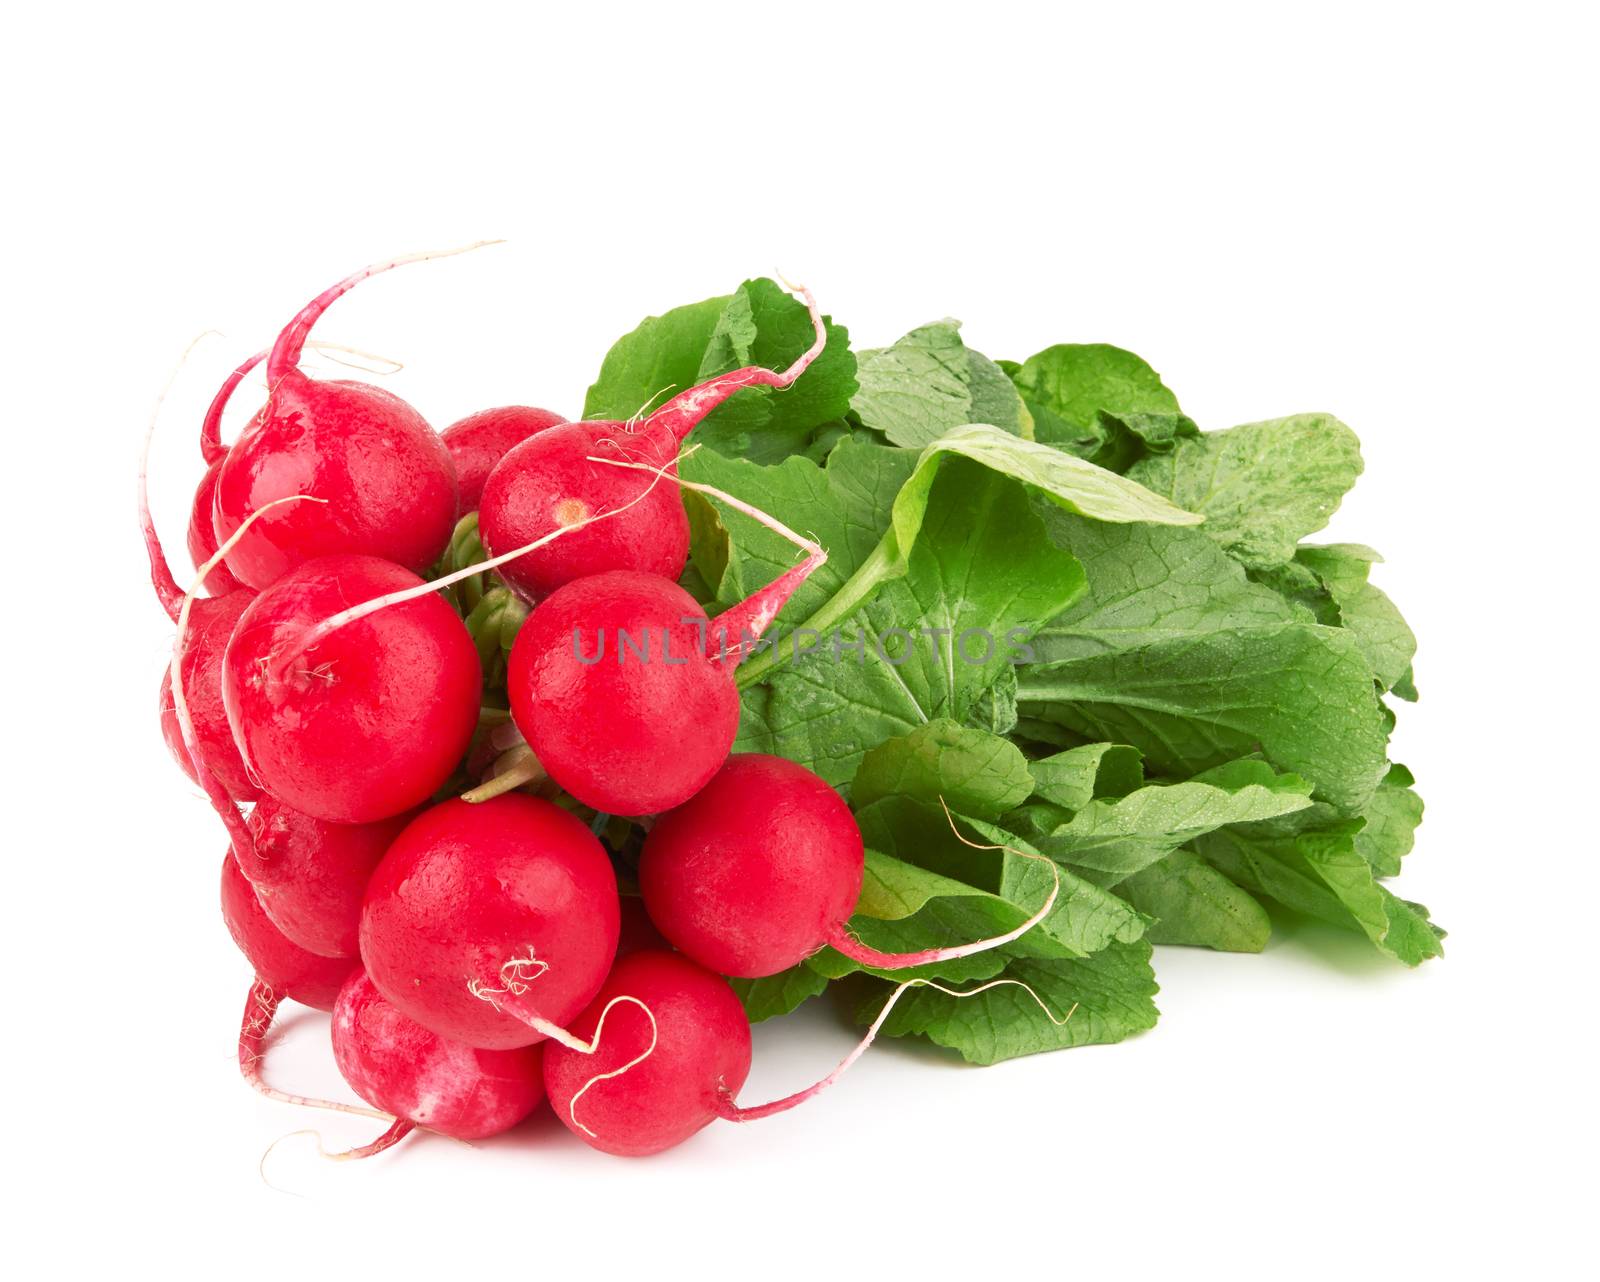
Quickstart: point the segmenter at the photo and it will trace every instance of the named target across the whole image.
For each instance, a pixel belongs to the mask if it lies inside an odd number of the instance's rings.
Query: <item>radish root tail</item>
[[[309,1128],[290,1132],[273,1141],[263,1153],[258,1165],[258,1171],[264,1183],[276,1189],[266,1177],[265,1169],[267,1160],[280,1144],[288,1140],[304,1136],[314,1137],[320,1157],[332,1161],[358,1160],[374,1156],[394,1146],[418,1127],[407,1119],[394,1119],[390,1127],[372,1142],[346,1150],[329,1151],[320,1132]]]
[[[645,419],[642,430],[648,432],[661,429],[681,443],[709,414],[737,392],[747,387],[761,386],[779,390],[790,387],[823,352],[827,341],[826,326],[816,300],[807,288],[793,288],[806,305],[814,329],[814,340],[811,346],[784,371],[775,371],[759,366],[746,367],[712,378],[674,397]]]
[[[223,415],[236,389],[249,372],[267,358],[268,350],[257,353],[236,368],[222,384],[209,406],[201,427],[201,450],[203,458],[208,466],[215,464],[227,455],[229,449],[221,443],[221,423]]]
[[[304,1096],[282,1091],[267,1084],[261,1074],[265,1045],[281,996],[268,984],[258,977],[253,982],[248,993],[241,1024],[238,1042],[238,1060],[242,1076],[253,1088],[266,1097],[283,1103],[347,1113],[387,1122],[396,1121],[391,1114],[361,1106]]]
[[[718,1094],[717,1113],[722,1119],[737,1122],[750,1122],[787,1111],[805,1102],[836,1082],[869,1048],[900,998],[912,987],[928,987],[953,998],[962,999],[973,997],[998,987],[1011,986],[1022,988],[1056,1027],[1065,1025],[1078,1008],[1076,1004],[1061,1017],[1057,1017],[1034,989],[1023,981],[1000,978],[966,990],[952,989],[932,980],[916,978],[905,981],[894,990],[871,1024],[861,1040],[829,1075],[803,1090],[766,1104],[744,1107],[737,1104],[731,1093],[724,1089]]]
[[[332,303],[362,281],[401,266],[452,256],[503,242],[499,240],[482,240],[457,248],[406,255],[371,265],[345,278],[316,297],[295,316],[280,334],[268,357],[266,372],[269,384],[276,384],[281,378],[295,369],[313,327]]]
[[[1053,880],[1052,888],[1041,907],[1020,925],[1003,934],[965,944],[910,953],[884,953],[861,943],[842,925],[835,929],[827,939],[827,945],[862,965],[878,969],[898,969],[959,959],[1000,947],[1022,937],[1048,917],[1055,905],[1061,889],[1060,869],[1056,863],[1045,855],[1007,845],[977,843],[961,833],[942,795],[940,803],[952,832],[961,843],[973,849],[999,851],[1043,863],[1051,872]]]
[[[596,1133],[578,1118],[577,1111],[579,1103],[585,1094],[599,1083],[620,1077],[646,1060],[654,1053],[658,1041],[659,1029],[653,1013],[645,1003],[634,997],[623,995],[610,1000],[602,1010],[588,1053],[593,1053],[599,1046],[607,1017],[615,1006],[626,1003],[637,1006],[649,1020],[651,1030],[649,1043],[641,1053],[617,1068],[590,1078],[575,1093],[569,1103],[569,1117],[573,1124],[593,1139]]]
[[[636,997],[625,994],[612,997],[602,1009],[591,1038],[586,1041],[570,1031],[532,1012],[517,1009],[517,1003],[500,1001],[506,997],[521,998],[528,990],[530,983],[548,971],[550,964],[538,958],[530,944],[525,957],[513,957],[501,966],[498,975],[500,986],[489,985],[476,980],[469,982],[468,989],[473,996],[490,1003],[498,1012],[502,1010],[565,1048],[584,1055],[594,1055],[601,1044],[606,1024],[612,1010],[620,1005],[631,1005],[641,1010],[650,1024],[650,1039],[645,1049],[622,1065],[588,1079],[569,1102],[569,1115],[574,1125],[592,1137],[596,1134],[577,1117],[577,1104],[587,1092],[599,1083],[620,1077],[651,1057],[659,1042],[659,1027],[651,1007]]]
[[[148,476],[150,450],[163,406],[172,388],[194,349],[206,338],[217,334],[216,330],[208,330],[195,337],[184,350],[165,381],[153,405],[142,443],[137,476],[137,506],[139,521],[148,556],[152,584],[161,603],[171,619],[176,621],[183,595],[172,573],[155,528],[149,505]]]
[[[716,487],[683,479],[673,469],[588,455],[587,461],[651,473],[657,478],[717,500],[796,545],[805,555],[805,559],[741,602],[710,621],[713,634],[720,638],[717,659],[736,665],[755,649],[761,637],[801,584],[828,561],[828,553],[817,542],[794,531],[770,514]],[[730,637],[736,638],[735,644],[729,645]]]

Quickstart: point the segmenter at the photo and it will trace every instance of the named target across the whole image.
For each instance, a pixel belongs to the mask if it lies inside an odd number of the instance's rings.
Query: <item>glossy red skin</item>
[[[504,994],[497,1001],[502,1007],[513,1004],[562,1026],[582,1010],[599,987],[616,953],[619,931],[618,891],[610,860],[585,823],[548,802],[516,793],[475,805],[452,799],[423,812],[396,838],[368,884],[360,927],[360,953],[373,984],[404,1014],[443,1037],[481,1049],[510,1049],[543,1041],[542,1034],[467,989],[470,980],[497,987],[503,963],[531,952],[549,968],[531,981],[521,1002]]]
[[[334,1057],[345,1080],[366,1103],[430,1130],[462,1140],[482,1140],[510,1129],[530,1115],[545,1100],[541,1046],[501,1050],[475,1049],[438,1036],[404,1015],[382,996],[359,966],[344,983],[333,1011],[331,1028]]]
[[[524,406],[506,406],[486,410],[467,416],[443,430],[441,437],[451,453],[456,470],[460,511],[464,513],[478,508],[485,483],[491,471],[510,450],[538,432],[569,422],[565,417],[543,409]]]
[[[644,843],[639,868],[641,892],[651,919],[673,945],[701,964],[726,976],[759,977],[778,973],[817,951],[846,922],[859,897],[865,870],[861,833],[847,805],[822,778],[794,762],[761,754],[735,754],[702,791],[679,808],[657,819]]]
[[[663,951],[643,951],[619,960],[594,1001],[572,1027],[584,1040],[592,1037],[605,1004],[615,996],[631,995],[648,1006],[657,1024],[657,1043],[649,1057],[615,1078],[593,1084],[577,1103],[574,1121],[572,1100],[589,1080],[630,1062],[649,1046],[649,1019],[634,1005],[621,1002],[610,1010],[596,1053],[587,1056],[553,1043],[546,1047],[544,1070],[548,1098],[561,1121],[590,1146],[619,1156],[643,1156],[663,1151],[683,1142],[715,1118],[719,1092],[736,1095],[748,1076],[752,1055],[750,1026],[741,1004],[725,980],[681,956]]]
[[[678,444],[668,433],[630,433],[624,423],[580,422],[547,429],[512,449],[491,472],[480,499],[479,537],[492,556],[510,552],[583,517],[602,512],[617,513],[500,566],[497,572],[526,596],[536,600],[579,578],[621,568],[677,579],[689,556],[689,526],[677,485],[648,473],[587,461],[591,455],[675,469]]]
[[[254,970],[256,977],[277,992],[318,1010],[332,1011],[340,989],[356,963],[352,958],[324,958],[308,952],[284,937],[268,918],[249,882],[242,876],[231,852],[225,856],[221,876],[221,901],[223,917],[229,933]]]
[[[213,526],[213,511],[216,482],[222,463],[220,459],[207,469],[195,493],[187,535],[187,546],[196,571],[217,552],[219,546]],[[206,579],[205,589],[212,596],[222,596],[242,586],[224,562],[214,567]]]
[[[339,823],[368,823],[403,813],[426,801],[447,779],[465,752],[478,719],[482,675],[475,647],[462,621],[436,594],[389,607],[337,629],[286,665],[279,656],[292,653],[311,626],[347,607],[422,583],[412,572],[373,556],[326,557],[298,568],[255,599],[236,626],[223,663],[223,692],[230,724],[267,794],[313,817]]]
[[[249,515],[273,500],[304,493],[327,501],[288,504],[259,518],[227,557],[227,566],[241,582],[262,590],[305,561],[336,554],[364,554],[381,557],[418,572],[430,567],[445,549],[456,519],[456,483],[449,450],[416,410],[385,390],[357,382],[312,380],[295,371],[284,376],[274,388],[268,403],[249,423],[224,459],[216,483],[212,525],[218,542],[226,541]]]
[[[551,777],[577,800],[606,813],[633,816],[653,814],[683,803],[708,781],[724,761],[738,731],[739,701],[730,664],[714,662],[704,651],[708,629],[704,612],[689,594],[669,579],[634,571],[615,571],[575,581],[556,591],[535,609],[516,637],[508,662],[508,692],[514,721]],[[648,635],[651,654],[647,662],[630,648],[619,663],[618,630],[640,642]],[[574,644],[592,658],[602,642],[606,649],[597,663],[580,663]],[[664,662],[663,636],[669,641],[672,663]]]
[[[233,592],[219,598],[195,598],[192,603],[180,669],[186,700],[201,758],[234,800],[247,803],[261,796],[260,788],[250,779],[230,728],[223,700],[223,663],[227,645],[237,622],[257,595],[247,590]],[[159,696],[162,733],[175,760],[192,781],[197,778],[185,746],[172,697],[169,665],[163,672]]]
[[[241,860],[241,870],[254,887],[264,910],[282,933],[295,944],[319,956],[354,957],[358,950],[358,932],[362,901],[368,880],[390,845],[412,816],[408,814],[366,824],[338,824],[316,819],[269,797],[258,803],[247,820],[253,840],[253,854]]]

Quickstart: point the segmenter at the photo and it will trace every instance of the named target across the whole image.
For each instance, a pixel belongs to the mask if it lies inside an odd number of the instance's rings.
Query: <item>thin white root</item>
[[[326,1160],[335,1161],[359,1160],[386,1151],[418,1128],[410,1121],[391,1117],[391,1126],[380,1136],[366,1144],[339,1151],[331,1151],[326,1147],[321,1133],[309,1128],[290,1132],[273,1141],[263,1153],[258,1164],[258,1172],[263,1182],[277,1191],[289,1193],[293,1196],[304,1196],[271,1184],[266,1176],[265,1167],[267,1160],[279,1144],[287,1140],[308,1135],[315,1139],[319,1155]]]
[[[660,398],[673,391],[677,384],[668,384],[656,392],[632,415],[625,422],[625,428],[631,432],[651,412],[653,407]]]
[[[592,1036],[587,1042],[564,1028],[535,1014],[513,1009],[508,1012],[529,1027],[569,1050],[590,1056],[598,1051],[610,1012],[618,1005],[627,1004],[638,1007],[650,1022],[651,1033],[648,1045],[640,1054],[619,1067],[591,1078],[576,1092],[569,1104],[569,1115],[574,1125],[592,1137],[595,1133],[576,1118],[576,1106],[583,1095],[597,1083],[619,1077],[642,1063],[652,1055],[658,1043],[659,1028],[653,1012],[642,1000],[630,995],[619,995],[610,999],[602,1009]],[[489,986],[477,980],[469,981],[467,988],[475,998],[489,1002],[499,1012],[503,1008],[496,998],[505,996],[522,997],[528,990],[529,984],[548,971],[549,964],[538,958],[531,944],[525,957],[512,957],[499,970],[500,987]]]
[[[646,1004],[633,996],[622,995],[610,1000],[602,1010],[593,1039],[586,1049],[582,1044],[562,1043],[582,1053],[591,1054],[598,1049],[606,1019],[613,1007],[624,1002],[634,1005],[644,1012],[650,1023],[651,1033],[648,1045],[641,1053],[621,1066],[588,1079],[573,1096],[569,1103],[569,1118],[575,1126],[591,1137],[596,1133],[577,1118],[578,1103],[588,1091],[599,1083],[620,1077],[649,1058],[657,1046],[659,1030],[654,1014]]]
[[[786,1111],[808,1100],[837,1081],[870,1047],[899,999],[912,987],[928,987],[953,998],[966,999],[1001,986],[1021,987],[1032,998],[1055,1026],[1060,1027],[1068,1022],[1077,1009],[1076,1003],[1059,1019],[1034,989],[1023,981],[1003,978],[992,980],[968,990],[956,990],[930,979],[915,978],[903,982],[896,988],[872,1022],[862,1039],[828,1076],[803,1090],[764,1105],[740,1107],[724,1092],[717,1113],[726,1120],[741,1122],[754,1121]]]
[[[953,998],[966,999],[997,987],[1010,986],[1022,988],[1056,1027],[1064,1026],[1074,1015],[1079,1006],[1076,1002],[1060,1017],[1056,1016],[1041,996],[1027,983],[1016,979],[998,978],[967,990],[953,990],[935,981],[926,979],[911,979],[901,985],[874,1023],[873,1028],[874,1032],[880,1027],[888,1010],[905,989],[916,986],[931,988]]]
[[[305,344],[336,364],[380,377],[386,377],[401,372],[405,367],[403,362],[347,345],[321,340],[311,339]],[[356,361],[340,360],[336,352],[355,357],[386,367],[381,369],[373,365],[364,365]]]
[[[645,471],[679,486],[716,499],[783,537],[811,556],[826,560],[827,552],[815,541],[797,533],[773,516],[722,490],[706,484],[689,481],[665,469],[642,463],[588,456],[585,461],[634,470]]]
[[[215,330],[205,330],[190,341],[168,375],[153,404],[141,446],[137,475],[137,501],[141,527],[149,547],[152,561],[152,578],[156,577],[158,568],[155,563],[159,550],[149,504],[148,487],[149,456],[164,403],[195,348],[208,337],[221,335]],[[176,586],[163,556],[157,589],[164,606],[170,610],[172,606],[171,597],[176,595]]]
[[[1023,923],[1005,934],[941,952],[940,960],[952,960],[976,954],[1014,941],[1022,937],[1047,918],[1057,902],[1061,887],[1061,869],[1055,861],[1042,853],[1022,850],[1010,845],[975,842],[961,833],[942,793],[938,799],[950,829],[958,841],[972,849],[998,851],[1042,863],[1051,873],[1053,880],[1052,889],[1041,907]]]
[[[258,1078],[251,1083],[259,1094],[274,1101],[298,1107],[314,1108],[367,1118],[388,1123],[396,1121],[394,1115],[364,1106],[300,1095],[283,1091],[267,1084]]]
[[[138,484],[141,510],[147,506],[147,483],[148,461],[152,441],[164,403],[176,381],[196,347],[208,337],[221,337],[220,330],[208,329],[195,336],[185,348],[165,380],[154,402],[141,448]]]
[[[1002,934],[964,944],[904,953],[887,953],[864,945],[844,924],[837,927],[826,942],[837,951],[862,965],[879,969],[899,969],[959,959],[997,948],[1021,938],[1047,918],[1055,905],[1061,889],[1061,871],[1055,861],[1040,853],[1022,850],[1012,846],[974,842],[961,833],[942,794],[939,799],[949,827],[958,841],[972,849],[1001,851],[1044,864],[1052,873],[1053,885],[1043,904],[1021,924]]]
[[[498,1012],[502,1008],[495,998],[501,996],[523,996],[528,990],[528,985],[548,971],[549,963],[539,959],[533,946],[529,944],[526,957],[513,957],[504,963],[499,970],[500,987],[483,984],[482,980],[474,979],[468,981],[468,991],[476,998],[489,1002]]]

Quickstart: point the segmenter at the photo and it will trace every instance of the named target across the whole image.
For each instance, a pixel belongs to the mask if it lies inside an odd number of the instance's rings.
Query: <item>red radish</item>
[[[390,844],[409,820],[410,814],[365,824],[336,824],[311,817],[268,797],[257,803],[247,822],[253,839],[253,856],[241,863],[241,870],[254,888],[265,912],[287,939],[310,952],[326,957],[355,957],[362,900],[368,880]]]
[[[859,1043],[827,1076],[800,1091],[765,1104],[743,1107],[735,1101],[752,1063],[750,1028],[741,1004],[725,981],[687,958],[667,952],[647,951],[620,960],[592,1005],[573,1026],[592,1035],[593,1054],[577,1053],[560,1044],[545,1047],[545,1084],[553,1108],[567,1127],[595,1149],[627,1157],[657,1153],[684,1141],[716,1118],[739,1122],[753,1121],[793,1109],[835,1083],[868,1049],[901,996],[911,987],[929,987],[954,998],[970,997],[999,986],[1021,987],[1055,1025],[1063,1025],[1073,1012],[1059,1019],[1027,984],[1002,978],[962,992],[922,978],[906,981],[892,992]]]
[[[816,337],[812,346],[784,372],[749,366],[712,379],[677,396],[639,422],[603,421],[574,423],[544,430],[509,451],[489,476],[480,501],[480,537],[490,553],[519,546],[599,512],[629,507],[626,516],[545,547],[500,571],[503,577],[526,596],[536,599],[575,579],[611,570],[629,569],[676,579],[685,567],[690,533],[679,495],[667,487],[647,489],[643,479],[604,465],[605,460],[673,472],[680,446],[702,420],[741,388],[759,386],[779,389],[791,386],[825,348],[826,332],[820,311],[808,291],[801,291],[811,312]]]
[[[639,868],[640,888],[651,919],[672,944],[702,964],[724,975],[753,978],[777,974],[827,945],[867,967],[897,969],[966,956],[1011,942],[1042,921],[1054,905],[1060,881],[1054,863],[1036,855],[1056,873],[1056,887],[1038,912],[1014,931],[975,943],[911,953],[886,954],[859,943],[845,928],[860,893],[865,866],[861,834],[848,807],[824,780],[798,763],[762,754],[732,755],[713,779],[683,805],[656,820],[644,843]]]
[[[228,931],[255,972],[241,1020],[237,1051],[241,1075],[260,1093],[279,1101],[389,1119],[388,1115],[358,1106],[317,1099],[282,1091],[265,1083],[261,1073],[265,1042],[280,1002],[285,996],[318,1010],[333,1011],[345,979],[359,972],[359,963],[352,957],[330,958],[314,955],[286,938],[266,914],[253,887],[239,871],[235,850],[225,855],[221,878],[221,908]]]
[[[468,416],[445,428],[441,435],[451,454],[456,470],[460,511],[464,513],[478,509],[484,486],[491,471],[512,448],[545,429],[567,423],[567,419],[548,410],[524,406],[508,406],[485,410]]]
[[[807,559],[713,621],[685,590],[665,577],[620,569],[579,579],[558,589],[535,609],[516,637],[508,662],[507,689],[513,717],[544,771],[580,802],[607,813],[634,816],[658,813],[683,803],[705,785],[726,758],[738,730],[739,700],[733,673],[748,646],[756,641],[802,581],[827,560],[825,551],[768,516],[713,488],[679,481],[677,485],[713,495],[782,533],[807,551]]]
[[[686,959],[665,951],[645,950],[620,959],[587,1011],[573,1024],[573,1032],[597,1041],[592,1056],[553,1043],[545,1048],[544,1077],[551,1104],[564,1123],[597,1149],[620,1155],[639,1156],[660,1152],[684,1141],[718,1116],[720,1092],[737,1093],[747,1079],[752,1057],[750,1025],[739,1000],[725,980]],[[648,1007],[655,1020],[631,1003],[612,1004],[626,995]]]
[[[384,1138],[386,1147],[416,1126],[465,1141],[483,1139],[507,1131],[530,1115],[545,1099],[541,1046],[501,1050],[476,1049],[442,1038],[408,1018],[384,998],[359,966],[346,981],[335,1005],[331,1029],[334,1054],[342,1076],[362,1099],[400,1120]]]
[[[500,571],[502,577],[528,599],[537,599],[578,578],[616,569],[629,569],[677,579],[687,561],[690,529],[680,496],[668,485],[650,489],[635,476],[590,461],[597,456],[672,468],[680,443],[661,434],[628,433],[622,424],[579,422],[548,429],[511,450],[489,476],[480,497],[479,534],[487,551],[523,544],[601,511],[615,510],[639,500],[625,518],[586,530],[581,537],[567,538]]]
[[[566,584],[538,606],[518,634],[509,658],[507,684],[514,718],[549,777],[584,804],[612,814],[643,815],[663,810],[694,794],[725,760],[737,732],[740,704],[730,664],[706,651],[707,616],[690,594],[666,577],[619,569]],[[649,650],[643,657],[626,647],[629,640]]]
[[[252,591],[242,589],[214,599],[196,598],[182,651],[180,672],[201,758],[231,798],[240,802],[255,801],[261,794],[256,782],[252,780],[233,738],[222,699],[222,664],[226,647],[238,620],[256,596]],[[159,706],[162,733],[175,760],[192,780],[199,781],[186,747],[173,700],[170,665],[162,675]]]
[[[221,466],[219,462],[208,466],[196,490],[192,506],[186,540],[192,562],[197,568],[215,555],[218,547],[212,519],[216,482]],[[207,577],[206,588],[212,596],[221,596],[243,587],[224,564],[218,564]]]
[[[152,584],[161,605],[176,624],[182,617],[186,626],[177,646],[177,670],[193,730],[197,753],[209,773],[229,797],[239,801],[253,801],[261,792],[247,771],[229,727],[221,695],[222,656],[235,623],[255,595],[249,592],[230,592],[213,599],[191,599],[188,616],[183,615],[185,593],[173,576],[151,516],[148,498],[148,453],[156,421],[151,421],[138,474],[138,515],[147,553]],[[200,782],[180,724],[172,691],[173,665],[169,664],[161,683],[159,705],[162,733],[176,761],[191,779]]]
[[[440,1036],[481,1049],[508,1049],[537,1043],[582,1010],[602,984],[616,952],[619,934],[619,905],[615,877],[605,849],[582,821],[549,802],[514,793],[476,805],[452,799],[423,812],[398,835],[368,883],[360,926],[360,954],[375,987],[404,1014]]]
[[[258,980],[279,995],[285,995],[315,1009],[331,1011],[341,986],[357,963],[352,958],[330,958],[314,955],[288,940],[268,918],[251,884],[242,876],[230,852],[221,873],[221,897],[223,917],[232,938],[251,965]]]
[[[307,1097],[283,1091],[269,1085],[263,1079],[261,1069],[264,1058],[266,1039],[283,994],[259,978],[252,982],[241,1022],[237,1052],[241,1074],[252,1087],[267,1097],[289,1104],[327,1109],[372,1117],[387,1121],[391,1120],[390,1115],[364,1106]]]
[[[759,754],[731,755],[708,785],[677,809],[659,817],[645,840],[639,867],[640,887],[650,917],[673,945],[719,974],[746,977],[771,975],[796,964],[841,934],[861,892],[865,853],[861,833],[848,806],[823,779],[793,761]]]
[[[195,493],[187,535],[187,546],[196,569],[216,554],[218,545],[213,522],[214,499],[217,477],[228,452],[220,438],[220,426],[223,413],[234,391],[246,375],[268,355],[263,351],[253,356],[230,374],[216,394],[202,423],[201,450],[207,469]],[[224,564],[219,564],[207,577],[206,588],[214,596],[223,595],[242,586]]]
[[[261,590],[304,562],[327,555],[356,553],[380,556],[417,572],[430,567],[446,546],[458,513],[454,467],[445,445],[417,411],[395,395],[372,385],[348,380],[314,381],[297,367],[311,329],[331,303],[368,277],[436,254],[395,259],[359,271],[315,298],[284,328],[265,363],[269,398],[229,451],[215,483],[214,526],[218,540],[230,538],[249,514],[288,494],[309,494],[328,501],[323,505],[280,510],[258,525],[227,555],[228,568],[241,582]]]
[[[221,877],[221,908],[228,931],[255,972],[243,1014],[238,1041],[238,1061],[242,1076],[259,1092],[280,1102],[319,1107],[389,1119],[366,1108],[292,1094],[267,1085],[261,1074],[265,1041],[280,1002],[286,996],[319,1010],[333,1011],[344,981],[360,967],[354,958],[326,958],[309,953],[285,937],[266,914],[251,884],[240,874],[234,850],[225,856]]]
[[[463,755],[477,723],[482,678],[475,645],[461,620],[437,594],[427,594],[345,621],[339,612],[386,595],[425,586],[416,574],[374,556],[345,555],[322,558],[299,567],[257,598],[238,621],[223,662],[223,695],[234,734],[267,794],[309,815],[336,823],[368,823],[402,813],[426,800],[443,784]]]
[[[319,502],[310,496],[296,495],[277,500],[250,516],[238,532],[223,543],[216,554],[200,567],[194,585],[183,596],[178,610],[168,684],[174,717],[188,762],[208,801],[227,829],[235,857],[243,859],[250,854],[252,838],[236,803],[207,764],[190,710],[182,673],[189,642],[189,624],[197,603],[200,586],[230,548],[260,516],[284,505],[302,501]],[[141,511],[149,532],[144,473],[141,469],[140,480]],[[223,600],[243,595],[235,591]]]

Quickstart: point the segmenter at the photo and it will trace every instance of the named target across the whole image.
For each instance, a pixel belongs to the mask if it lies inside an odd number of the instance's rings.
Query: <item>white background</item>
[[[1593,32],[1575,7],[1007,5],[591,6],[65,5],[9,22],[4,80],[9,588],[6,883],[7,1166],[21,1232],[3,1249],[92,1265],[135,1259],[184,1275],[462,1275],[494,1266],[511,1276],[984,1274],[991,1276],[1464,1276],[1471,1268],[1576,1271],[1592,1193],[1595,832],[1592,532],[1596,382]],[[1429,815],[1400,887],[1451,929],[1446,958],[1412,974],[1331,931],[1283,932],[1260,958],[1160,950],[1162,1024],[1131,1042],[973,1070],[927,1049],[888,1044],[808,1108],[749,1128],[718,1124],[670,1155],[631,1164],[586,1150],[549,1118],[479,1150],[428,1137],[366,1165],[320,1163],[309,1138],[270,1142],[312,1124],[334,1144],[365,1139],[368,1126],[260,1101],[237,1080],[231,1049],[247,979],[215,908],[223,835],[158,740],[154,697],[171,630],[145,584],[132,506],[136,448],[155,393],[190,337],[213,326],[166,405],[153,467],[157,516],[177,559],[198,459],[193,436],[212,386],[317,290],[364,262],[483,236],[511,243],[376,279],[336,305],[321,334],[406,361],[390,385],[436,423],[510,400],[575,412],[609,342],[646,315],[778,269],[806,281],[863,346],[950,314],[983,352],[1017,359],[1054,341],[1115,341],[1151,359],[1204,428],[1308,409],[1337,412],[1362,435],[1368,471],[1328,534],[1375,544],[1390,560],[1376,573],[1420,633],[1419,706],[1402,707],[1394,754],[1418,774]],[[853,1037],[817,1002],[804,1015],[758,1030],[752,1101],[817,1077]],[[289,1017],[268,1073],[280,1083],[336,1092],[322,1016]]]

